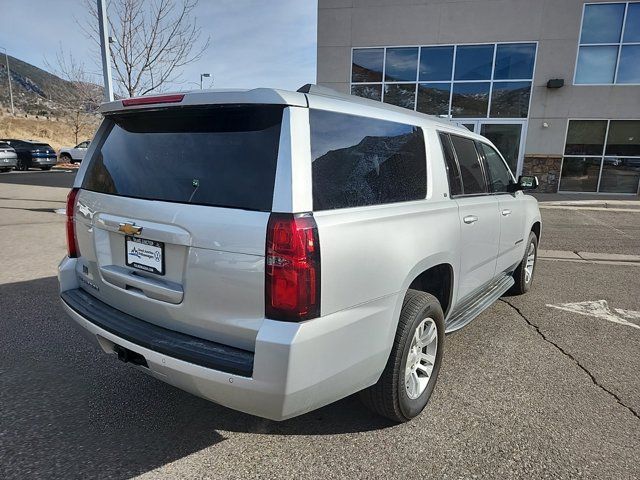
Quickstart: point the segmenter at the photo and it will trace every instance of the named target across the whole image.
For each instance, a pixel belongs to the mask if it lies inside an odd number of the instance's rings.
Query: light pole
[[[2,47],[0,47],[0,49],[4,50],[5,54],[6,63],[8,79],[10,97],[11,111],[12,115],[15,115],[14,108],[11,80],[9,63],[8,56],[6,48]]]
[[[202,91],[203,87],[203,78],[209,78],[211,76],[210,73],[201,73],[200,76],[200,88]]]
[[[109,39],[107,23],[107,17],[106,4],[105,0],[97,0],[97,9],[99,26],[100,42],[102,59],[104,86],[104,97],[105,101],[114,101],[113,88],[111,74],[111,60],[109,50]]]

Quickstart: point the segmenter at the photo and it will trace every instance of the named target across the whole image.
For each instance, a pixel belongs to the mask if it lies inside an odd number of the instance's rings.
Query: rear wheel
[[[28,166],[27,162],[23,159],[18,158],[17,165],[16,165],[15,169],[19,171],[24,171],[28,170]]]
[[[60,161],[63,163],[69,163],[74,164],[75,162],[71,156],[68,154],[64,153],[60,155]]]
[[[518,295],[526,293],[530,290],[533,281],[537,257],[538,239],[534,232],[530,232],[527,245],[524,256],[520,264],[514,272],[513,275],[515,282],[509,293]]]
[[[414,290],[409,290],[405,297],[392,350],[385,369],[377,383],[361,392],[361,399],[371,410],[396,422],[405,422],[417,416],[425,407],[434,388],[441,364],[444,347],[444,316],[438,300],[432,295]]]

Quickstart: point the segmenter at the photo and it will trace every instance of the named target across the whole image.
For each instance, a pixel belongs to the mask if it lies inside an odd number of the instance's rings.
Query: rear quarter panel
[[[457,203],[449,198],[445,167],[437,134],[432,126],[425,122],[422,126],[425,138],[427,159],[427,197],[423,200],[383,205],[313,212],[318,225],[321,249],[322,274],[321,281],[321,315],[329,314],[390,295],[398,295],[396,307],[392,321],[395,326],[405,292],[413,280],[421,273],[429,268],[442,263],[451,264],[454,274],[454,286],[450,307],[455,301],[460,243],[460,229]],[[416,119],[403,119],[407,124]]]
[[[459,227],[457,207],[453,201],[445,199],[439,201],[422,201],[382,206],[340,210],[315,214],[319,230],[322,266],[321,289],[321,306],[323,315],[332,313],[390,295],[399,294],[401,298],[410,284],[422,271],[442,263],[448,263],[457,269],[457,253],[459,249]]]

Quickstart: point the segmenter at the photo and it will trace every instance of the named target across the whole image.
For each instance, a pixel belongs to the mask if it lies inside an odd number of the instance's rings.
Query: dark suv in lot
[[[47,143],[14,139],[0,139],[0,142],[4,142],[8,144],[15,150],[18,157],[17,161],[16,170],[25,171],[32,167],[39,168],[43,170],[50,170],[57,162],[57,157],[53,148]]]

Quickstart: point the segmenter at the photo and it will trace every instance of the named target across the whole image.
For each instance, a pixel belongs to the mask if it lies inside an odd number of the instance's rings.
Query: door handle
[[[501,212],[502,216],[507,216],[511,214],[513,212],[509,209],[503,209]]]
[[[478,221],[478,217],[475,215],[468,215],[463,218],[464,223],[468,224],[472,224]]]

